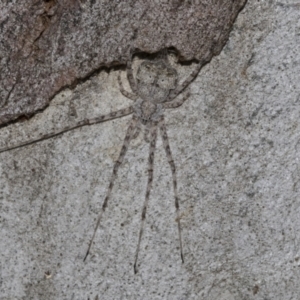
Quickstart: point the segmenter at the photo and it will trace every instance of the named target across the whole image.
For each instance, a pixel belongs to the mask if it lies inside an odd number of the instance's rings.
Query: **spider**
[[[148,179],[144,203],[142,211],[140,228],[134,262],[134,274],[138,271],[137,266],[138,258],[144,227],[148,203],[152,186],[153,176],[154,150],[155,151],[158,129],[159,129],[168,161],[171,169],[176,212],[177,216],[179,242],[181,259],[183,264],[184,261],[179,210],[179,199],[177,189],[177,182],[176,169],[169,144],[168,136],[164,119],[164,110],[179,107],[188,99],[189,95],[187,88],[197,75],[205,61],[200,61],[190,75],[180,84],[178,84],[178,74],[169,61],[166,49],[157,54],[153,60],[146,59],[138,65],[136,76],[134,76],[132,61],[127,62],[126,68],[128,81],[132,92],[129,92],[124,89],[119,72],[118,83],[122,94],[134,102],[130,107],[113,112],[95,118],[82,120],[75,125],[67,127],[57,132],[47,134],[38,139],[30,140],[12,147],[7,147],[0,149],[0,153],[32,144],[61,134],[83,126],[90,125],[129,115],[132,115],[122,147],[118,158],[114,165],[112,174],[105,199],[98,217],[95,228],[86,253],[84,260],[85,261],[89,253],[103,214],[107,207],[117,175],[119,168],[123,161],[131,140],[137,138],[141,131],[144,130],[144,140],[149,143],[148,172]],[[182,93],[181,97],[176,97]]]

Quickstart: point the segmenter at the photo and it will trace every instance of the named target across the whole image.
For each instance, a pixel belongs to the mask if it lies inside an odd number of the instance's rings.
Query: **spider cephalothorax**
[[[150,125],[148,124],[154,121],[158,121],[163,114],[163,108],[161,104],[157,104],[152,102],[148,100],[138,99],[134,105],[133,108],[134,108],[134,112],[137,117],[143,126],[144,125]]]
[[[179,199],[177,191],[177,185],[176,170],[169,144],[168,137],[164,120],[164,110],[179,107],[188,98],[189,94],[185,92],[186,88],[196,76],[205,62],[199,63],[195,69],[186,80],[179,85],[178,82],[178,75],[176,69],[171,66],[167,58],[166,51],[163,51],[161,55],[156,59],[152,60],[146,60],[139,65],[136,76],[134,75],[131,61],[127,63],[127,76],[132,92],[125,91],[119,75],[118,80],[121,93],[126,97],[134,101],[132,105],[127,108],[116,111],[109,114],[90,119],[83,120],[72,126],[67,127],[57,132],[47,134],[40,138],[28,141],[15,146],[0,149],[0,153],[6,151],[29,145],[58,135],[63,133],[86,125],[90,125],[132,114],[133,116],[130,122],[119,157],[114,166],[107,193],[97,220],[96,226],[86,254],[84,260],[86,259],[88,255],[103,214],[108,204],[117,174],[119,168],[122,163],[131,140],[137,137],[142,128],[145,130],[146,139],[149,143],[148,174],[148,180],[144,204],[142,211],[142,219],[135,257],[134,266],[135,274],[137,271],[137,264],[140,245],[143,232],[144,224],[153,178],[154,153],[156,145],[157,133],[159,128],[162,139],[164,148],[171,168],[177,218],[181,258],[183,263],[183,255],[179,209]]]

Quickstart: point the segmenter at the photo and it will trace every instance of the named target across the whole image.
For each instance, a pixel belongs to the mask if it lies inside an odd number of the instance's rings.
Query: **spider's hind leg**
[[[205,64],[208,61],[204,60],[203,61],[199,61],[195,68],[189,76],[179,85],[173,90],[170,93],[167,100],[168,102],[173,100],[174,99],[187,88],[190,83],[196,78],[201,69]]]
[[[189,89],[187,89],[177,98],[172,101],[172,100],[168,102],[163,103],[163,106],[165,109],[176,108],[180,106],[189,98],[190,94],[190,93]]]
[[[136,95],[125,90],[125,89],[122,82],[121,77],[121,72],[119,72],[118,77],[118,82],[120,90],[120,91],[125,97],[134,101],[135,101],[138,99],[138,95],[137,97]]]
[[[133,93],[136,95],[137,95],[137,84],[134,78],[133,73],[132,65],[132,61],[128,61],[126,66],[127,78]]]
[[[111,194],[117,174],[119,168],[122,163],[128,148],[129,144],[133,137],[136,131],[136,127],[138,121],[136,117],[133,117],[128,128],[118,160],[115,163],[109,185],[108,189],[107,194],[103,203],[102,208],[99,214],[93,235],[89,244],[88,249],[84,258],[84,262],[85,261],[89,253],[92,244],[95,237],[96,232],[99,226],[103,213],[104,213],[107,206],[108,201],[110,198]]]

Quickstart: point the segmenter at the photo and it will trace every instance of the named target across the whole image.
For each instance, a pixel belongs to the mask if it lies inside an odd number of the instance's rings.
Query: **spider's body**
[[[177,79],[178,78],[177,71],[173,68],[166,62],[162,60],[158,60],[153,62],[149,61],[145,61],[139,66],[136,77],[137,92],[138,96],[145,100],[149,101],[153,103],[162,103],[166,101],[170,91],[176,87]]]
[[[150,124],[151,122],[158,121],[159,119],[163,114],[163,108],[161,104],[157,104],[152,102],[148,100],[138,99],[134,105],[133,104],[134,114],[142,124],[146,126]]]
[[[176,84],[178,75],[176,70],[163,60],[158,60],[156,61],[146,61],[141,63],[137,71],[136,80],[136,87],[137,99],[134,105],[133,104],[134,113],[141,123],[147,126],[149,123],[157,121],[163,116],[163,108],[162,103],[166,101],[169,95],[170,91],[176,87]]]
[[[84,126],[102,122],[131,114],[133,115],[129,125],[119,157],[114,166],[107,193],[102,206],[102,209],[98,217],[95,229],[84,260],[86,259],[88,255],[103,214],[110,198],[119,167],[122,163],[131,140],[137,137],[142,127],[145,129],[145,140],[149,142],[148,175],[148,180],[144,203],[142,211],[142,219],[134,265],[134,271],[137,272],[137,263],[140,244],[143,232],[145,218],[152,185],[154,156],[158,128],[160,131],[164,148],[171,168],[172,176],[178,227],[181,258],[183,263],[183,256],[180,221],[179,210],[179,199],[177,191],[177,185],[176,170],[169,144],[164,117],[164,110],[179,107],[189,96],[185,91],[186,88],[196,76],[205,62],[199,62],[196,68],[184,82],[180,86],[178,83],[178,75],[176,69],[171,66],[166,55],[154,60],[146,60],[139,65],[136,76],[134,76],[131,61],[127,65],[127,76],[132,92],[127,92],[123,86],[119,75],[118,80],[121,93],[126,97],[134,101],[133,105],[124,109],[91,119],[87,119],[79,122],[74,126],[69,126],[58,132],[51,133],[37,139],[28,141],[15,146],[0,149],[0,153],[6,151],[33,144],[39,141],[54,137],[68,131]],[[184,92],[181,98],[176,96]]]

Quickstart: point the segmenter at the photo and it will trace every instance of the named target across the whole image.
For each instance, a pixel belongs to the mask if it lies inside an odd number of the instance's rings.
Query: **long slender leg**
[[[206,62],[207,61],[200,61],[197,65],[195,69],[192,72],[186,79],[183,83],[178,86],[177,88],[170,92],[169,96],[167,100],[167,101],[171,101],[172,100],[184,90],[196,77]]]
[[[119,72],[118,76],[118,80],[120,91],[125,97],[130,99],[134,101],[137,100],[138,96],[131,93],[125,90],[125,89],[122,83],[121,76],[121,72]]]
[[[19,148],[26,146],[45,140],[49,139],[64,133],[81,127],[98,123],[103,122],[110,120],[128,115],[132,113],[134,108],[130,107],[128,108],[122,109],[115,112],[114,112],[94,118],[90,119],[86,119],[79,122],[75,125],[71,125],[55,132],[49,133],[39,138],[29,140],[29,141],[24,142],[17,145],[1,148],[0,149],[0,153]]]
[[[153,176],[153,170],[154,154],[157,136],[157,123],[153,123],[150,130],[150,146],[149,150],[148,167],[148,179],[146,192],[144,205],[143,207],[141,220],[141,224],[138,241],[135,257],[134,268],[134,272],[136,275],[137,271],[137,263],[140,246],[141,241],[143,233],[145,219],[146,217],[146,212],[149,200],[151,188],[152,188]]]
[[[133,76],[132,61],[128,61],[127,64],[126,68],[127,74],[127,78],[128,80],[133,93],[136,94],[137,94],[137,86],[135,80]]]
[[[177,189],[177,188],[176,167],[174,162],[169,144],[168,137],[164,120],[163,118],[159,123],[159,127],[161,132],[163,144],[165,151],[167,156],[168,162],[170,165],[172,174],[173,182],[174,195],[175,199],[175,204],[177,216],[178,228],[179,239],[180,247],[180,251],[182,263],[184,262],[183,251],[181,233],[181,228],[179,210],[179,199]]]
[[[149,125],[146,125],[144,129],[144,138],[145,142],[149,143],[150,141],[149,134],[150,136],[150,129]]]
[[[141,126],[142,126],[141,122],[138,122],[136,127],[135,130],[134,134],[133,135],[132,139],[136,139],[139,135],[141,131]]]
[[[180,106],[189,98],[190,94],[189,90],[185,92],[176,99],[172,101],[163,103],[163,106],[165,109],[176,108]]]
[[[99,226],[102,216],[102,215],[105,211],[109,198],[110,198],[114,183],[117,176],[117,173],[119,168],[122,163],[128,148],[130,142],[134,134],[137,123],[137,120],[134,116],[131,122],[127,130],[127,131],[121,151],[119,155],[119,157],[114,166],[108,189],[107,194],[103,203],[102,208],[99,214],[94,231],[93,235],[89,244],[88,249],[84,258],[84,262],[85,261],[88,255],[93,241],[97,230]]]

